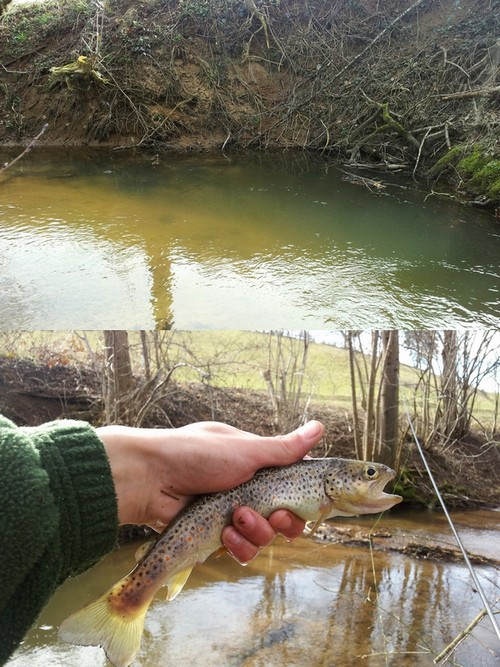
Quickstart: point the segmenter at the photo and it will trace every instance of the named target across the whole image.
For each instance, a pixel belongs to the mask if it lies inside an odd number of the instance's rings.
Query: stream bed
[[[302,537],[289,544],[280,538],[244,568],[227,556],[212,558],[195,569],[182,593],[173,602],[166,602],[164,590],[156,597],[147,615],[141,650],[133,664],[137,667],[159,667],[163,665],[217,667],[409,667],[432,666],[434,658],[481,610],[482,604],[465,564],[420,560],[388,551],[323,543]],[[103,591],[133,567],[136,543],[120,548],[87,573],[65,583],[50,602],[36,625],[10,662],[8,667],[104,667],[108,664],[101,648],[68,646],[57,639],[57,627],[68,614]],[[390,513],[378,522],[373,516],[354,520],[360,527],[409,532],[422,541],[427,535],[446,545],[454,540],[441,514],[421,511],[402,511]],[[500,512],[482,510],[454,514],[454,521],[469,550],[498,559],[500,552]],[[499,667],[500,647],[488,618],[484,618],[443,664],[467,667]],[[492,564],[475,568],[489,602],[499,608],[500,570]]]

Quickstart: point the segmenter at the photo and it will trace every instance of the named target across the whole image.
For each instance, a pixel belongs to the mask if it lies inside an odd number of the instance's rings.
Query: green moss
[[[480,169],[484,166],[486,158],[481,153],[479,150],[475,150],[472,154],[468,155],[460,160],[457,165],[458,171],[464,173],[473,173]]]
[[[457,169],[461,177],[464,179],[467,189],[476,194],[483,195],[489,199],[496,200],[500,198],[500,160],[493,158],[478,151],[474,151],[472,154],[462,159],[457,165]]]
[[[448,166],[456,164],[463,156],[467,148],[463,145],[457,145],[448,151],[430,168],[429,173],[430,178],[437,178]]]
[[[400,472],[397,481],[393,484],[392,491],[394,493],[403,496],[403,503],[424,506],[428,505],[428,499],[418,493],[414,480],[414,473],[406,467],[403,467]]]
[[[494,203],[500,200],[500,159],[480,144],[468,145],[458,145],[442,156],[431,169],[429,174],[431,178],[438,178],[447,167],[453,166],[461,179],[461,188],[474,195],[480,196],[490,200]]]
[[[491,199],[495,201],[500,201],[500,177],[498,177],[489,187],[487,193],[490,198]]]
[[[458,145],[448,151],[445,155],[440,158],[436,164],[436,166],[444,166],[451,163],[455,163],[464,153],[465,147],[461,145]]]

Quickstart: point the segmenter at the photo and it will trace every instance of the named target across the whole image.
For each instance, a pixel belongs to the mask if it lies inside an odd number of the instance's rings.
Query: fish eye
[[[373,480],[378,478],[379,472],[374,466],[369,465],[364,468],[363,473],[364,477],[368,480]]]

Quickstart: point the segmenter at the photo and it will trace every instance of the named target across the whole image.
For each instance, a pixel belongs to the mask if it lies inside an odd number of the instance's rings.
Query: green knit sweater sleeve
[[[0,665],[5,662],[19,643],[59,584],[69,576],[83,571],[98,561],[115,546],[118,528],[117,505],[110,467],[103,444],[92,427],[82,421],[58,421],[31,428],[19,428],[0,414]]]

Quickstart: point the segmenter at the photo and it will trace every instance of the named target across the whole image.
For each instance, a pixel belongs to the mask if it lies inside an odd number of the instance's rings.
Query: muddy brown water
[[[0,327],[13,329],[126,328],[275,328],[296,329],[397,327],[412,328],[472,326],[497,327],[500,323],[500,229],[486,213],[431,196],[425,185],[417,186],[412,180],[395,177],[384,183],[353,182],[341,169],[304,155],[177,156],[122,152],[78,152],[32,152],[4,173],[0,187]],[[0,150],[0,164],[9,158]],[[377,181],[377,173],[363,174]]]
[[[415,559],[395,553],[325,544],[301,537],[292,544],[277,541],[246,567],[240,566],[228,557],[212,558],[196,568],[182,593],[169,604],[160,593],[148,612],[142,646],[134,665],[141,667],[175,666],[180,667],[335,667],[432,666],[434,657],[480,612],[482,605],[465,565]],[[57,626],[67,614],[97,595],[133,567],[135,545],[129,545],[114,552],[96,567],[62,586],[11,661],[8,667],[105,667],[107,663],[100,648],[67,646],[57,639]],[[481,510],[453,515],[467,548],[477,553],[498,558],[500,554],[500,512]],[[500,648],[487,617],[483,619],[471,635],[453,652],[451,661],[442,664],[469,667],[494,667],[500,665]],[[377,529],[397,530],[440,540],[445,545],[454,541],[442,515],[425,512],[392,512],[376,524]],[[475,567],[489,602],[499,607],[500,571],[492,566]],[[375,525],[375,517],[366,517],[358,521],[364,528]]]

